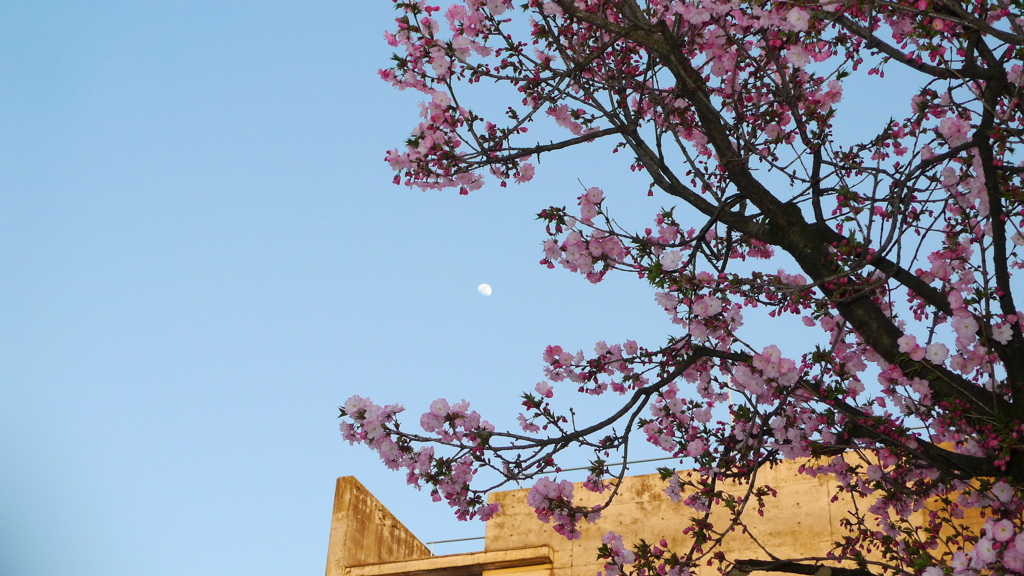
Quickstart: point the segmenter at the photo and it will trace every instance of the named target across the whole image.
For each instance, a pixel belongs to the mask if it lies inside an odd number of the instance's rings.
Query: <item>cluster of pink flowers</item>
[[[651,3],[651,16],[673,26],[680,26],[695,44],[688,50],[695,64],[720,81],[710,87],[726,96],[734,96],[742,78],[758,66],[773,68],[782,63],[768,59],[769,52],[780,47],[784,49],[786,64],[798,73],[807,105],[825,112],[842,98],[842,85],[837,79],[822,78],[805,71],[809,64],[828,60],[837,53],[831,42],[807,39],[818,33],[820,25],[806,9],[779,4],[744,15],[730,1],[678,2]],[[381,71],[381,76],[401,89],[411,88],[429,94],[451,91],[450,82],[457,77],[475,80],[506,72],[522,74],[532,67],[548,68],[561,59],[559,49],[586,52],[588,37],[566,38],[563,44],[543,43],[533,49],[532,58],[515,51],[493,49],[487,45],[490,38],[503,35],[498,16],[506,16],[511,4],[495,1],[466,0],[451,5],[443,12],[448,25],[445,34],[434,14],[441,9],[424,2],[395,2],[404,15],[396,20],[398,31],[385,35],[389,44],[403,51],[395,68]],[[472,143],[473,150],[449,156],[417,144],[404,151],[389,151],[391,165],[407,176],[405,183],[426,188],[458,187],[465,192],[474,189],[483,177],[461,181],[457,173],[495,166],[488,158],[492,152],[506,148],[501,141],[521,133],[521,119],[543,108],[544,114],[575,137],[596,131],[590,111],[559,102],[548,103],[548,94],[524,90],[528,110],[509,115],[517,127],[502,136],[489,129],[497,126],[487,122],[487,131],[472,130],[479,117],[460,110],[454,121],[434,123],[443,134],[425,134],[435,140],[450,143],[446,150],[454,150],[461,143]],[[667,112],[664,108],[646,103],[658,99],[654,93],[648,99],[633,98],[636,111],[646,120],[654,122],[671,121],[678,127],[677,135],[697,146],[701,155],[711,158],[714,154],[691,111]],[[530,180],[532,167],[520,170],[517,159],[497,171],[501,179]],[[554,1],[532,3],[553,23],[564,23],[565,13]],[[741,45],[727,39],[744,36],[763,39]],[[764,93],[763,101],[769,101],[770,90],[746,90],[746,97]],[[767,122],[769,140],[776,140],[771,131],[787,124]],[[593,9],[591,1],[575,3],[581,10]],[[491,67],[480,65],[475,59],[497,62]],[[770,156],[770,144],[761,153]],[[792,132],[781,140],[792,141]]]
[[[569,229],[569,232],[560,244],[554,236],[543,243],[544,257],[540,262],[552,269],[558,263],[568,270],[582,274],[591,282],[596,283],[600,282],[608,271],[624,263],[629,255],[629,251],[618,236],[612,231],[594,228],[587,237],[581,230],[576,229],[578,221],[592,228],[594,219],[599,215],[603,193],[599,188],[593,187],[579,197],[580,209],[580,218],[565,218],[564,212],[553,207],[541,215],[550,219],[559,219],[565,224],[559,224],[560,229]]]
[[[552,523],[554,531],[570,540],[579,539],[582,534],[579,529],[579,524],[584,521],[593,522],[600,518],[600,511],[595,509],[590,510],[573,505],[573,498],[574,486],[569,480],[556,481],[546,477],[540,477],[529,491],[527,495],[527,503],[535,509],[538,519],[546,523]]]
[[[436,434],[447,443],[468,443],[473,449],[456,457],[437,457],[432,446],[423,446],[415,450],[409,442],[397,434],[396,416],[405,409],[398,405],[379,406],[361,396],[351,396],[342,407],[342,416],[349,419],[340,424],[342,436],[352,444],[362,443],[377,451],[385,465],[394,470],[406,469],[408,483],[419,488],[424,482],[430,486],[434,501],[444,500],[454,508],[459,519],[479,518],[486,521],[499,511],[498,504],[486,504],[480,494],[476,494],[469,488],[475,474],[477,462],[471,455],[483,447],[494,430],[494,426],[484,420],[464,402],[451,406],[443,398],[432,402],[430,411],[422,415],[420,422],[426,432]]]
[[[485,434],[493,433],[495,429],[489,422],[482,420],[478,413],[469,409],[469,403],[464,401],[451,405],[444,399],[438,399],[431,404],[430,411],[422,415],[420,421],[421,426],[426,432],[436,434],[445,442],[461,442],[468,436],[479,436]]]
[[[604,545],[599,552],[599,556],[607,560],[605,565],[604,576],[619,576],[622,572],[623,567],[633,564],[637,558],[634,552],[626,548],[622,536],[610,531],[601,538]]]
[[[1003,567],[1024,575],[1024,532],[1018,532],[1018,527],[1009,519],[997,520],[989,519],[982,529],[984,536],[978,540],[973,549],[965,554],[961,551],[954,553],[951,564],[954,576],[975,576],[979,570]]]
[[[594,345],[595,356],[589,359],[585,358],[582,349],[573,355],[556,345],[546,347],[543,356],[545,364],[545,376],[553,382],[569,381],[580,385],[579,391],[599,396],[609,389],[620,394],[646,386],[649,382],[648,378],[637,371],[634,365],[638,360],[639,347],[635,341],[629,340],[622,344],[610,344],[600,341]],[[538,392],[540,386],[547,386],[546,382],[538,385]],[[652,359],[646,359],[645,363],[650,363]]]

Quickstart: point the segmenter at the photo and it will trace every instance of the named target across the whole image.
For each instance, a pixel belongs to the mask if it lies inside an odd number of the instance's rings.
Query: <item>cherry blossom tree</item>
[[[682,575],[709,563],[727,570],[813,573],[821,563],[844,575],[895,574],[1024,574],[1024,341],[1014,273],[1024,265],[1024,158],[1017,154],[1024,138],[1024,2],[1005,0],[527,0],[465,0],[446,6],[394,0],[399,16],[385,39],[397,50],[393,67],[379,74],[394,87],[422,92],[421,121],[404,145],[386,153],[398,184],[469,194],[491,181],[501,186],[532,180],[539,157],[555,161],[560,149],[588,145],[593,155],[622,152],[651,185],[641,193],[663,195],[668,203],[643,230],[629,230],[607,215],[611,201],[599,186],[582,190],[576,207],[546,207],[542,265],[579,273],[595,284],[614,271],[650,284],[675,331],[665,343],[597,342],[591,355],[551,345],[543,353],[545,380],[523,395],[520,430],[499,431],[465,404],[436,400],[411,432],[397,417],[404,408],[352,396],[342,408],[344,438],[376,449],[385,463],[454,507],[459,518],[488,518],[498,512],[484,494],[506,482],[530,482],[529,505],[569,539],[604,509],[575,504],[572,484],[549,477],[570,447],[594,454],[585,488],[613,497],[624,469],[607,463],[627,458],[631,442],[646,440],[668,453],[678,464],[662,470],[667,494],[693,509],[681,525],[692,537],[692,547],[674,550],[609,533],[600,551],[609,574]],[[728,559],[718,545],[773,495],[758,471],[797,458],[802,474],[834,476],[843,495],[861,498],[871,506],[845,519],[846,536],[818,558]],[[845,86],[871,80],[892,117],[859,141],[836,137]],[[747,343],[743,318],[792,316],[803,322],[803,334],[786,335],[795,352]],[[555,393],[606,396],[608,412],[586,423],[560,409]],[[483,84],[507,90],[497,116],[487,117],[470,106]],[[888,99],[885,86],[896,77],[917,87],[910,101]],[[729,510],[726,524],[707,520],[715,507]],[[972,509],[984,518],[980,526],[961,521]],[[748,487],[739,494],[722,489],[726,481]],[[925,524],[907,520],[928,505]]]

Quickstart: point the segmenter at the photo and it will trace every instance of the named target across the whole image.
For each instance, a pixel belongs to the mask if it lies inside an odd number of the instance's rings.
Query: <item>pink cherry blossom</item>
[[[536,384],[535,389],[537,393],[543,397],[548,398],[553,398],[553,390],[550,385],[546,382],[543,381]]]
[[[683,252],[676,250],[663,252],[659,259],[659,260],[665,270],[675,270],[679,268],[681,264],[683,256]]]
[[[694,314],[701,318],[715,315],[721,312],[722,308],[721,300],[711,296],[705,296],[694,302],[693,307]]]
[[[797,68],[803,68],[809,64],[811,60],[811,58],[807,51],[801,46],[790,46],[786,52],[786,58],[788,62]]]
[[[931,343],[926,348],[926,356],[929,361],[935,364],[941,364],[945,362],[948,357],[949,352],[948,347],[941,343]]]
[[[970,128],[970,124],[966,120],[956,117],[947,117],[941,121],[938,129],[940,134],[945,137],[951,146],[956,146],[965,142],[968,140],[968,132]]]
[[[1007,345],[1012,337],[1012,327],[1007,323],[998,323],[993,329],[993,338],[997,341],[1004,345]]]
[[[1005,542],[1013,538],[1015,534],[1014,525],[1010,520],[1004,519],[993,523],[990,530],[991,536],[998,542]]]
[[[999,481],[994,484],[991,489],[992,495],[999,501],[1005,503],[1009,503],[1014,494],[1014,490],[1010,485],[1003,481]]]
[[[790,25],[790,29],[797,32],[803,32],[808,29],[809,17],[807,13],[800,8],[793,8],[787,12],[786,18]]]

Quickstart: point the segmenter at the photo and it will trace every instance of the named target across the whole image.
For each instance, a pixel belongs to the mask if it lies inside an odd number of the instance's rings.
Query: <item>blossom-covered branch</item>
[[[342,407],[344,437],[377,450],[386,464],[455,507],[460,518],[488,518],[498,512],[484,494],[506,482],[534,481],[529,500],[540,518],[571,539],[606,506],[577,506],[571,483],[550,478],[570,449],[593,454],[586,488],[613,498],[625,468],[607,465],[626,456],[633,441],[646,440],[678,461],[663,471],[667,493],[698,513],[679,522],[694,543],[685,551],[608,534],[600,551],[609,574],[681,575],[710,560],[724,571],[865,574],[1024,574],[1024,349],[1019,272],[1024,266],[1024,102],[1024,6],[1004,0],[556,0],[464,0],[441,7],[422,1],[394,1],[399,17],[386,39],[398,51],[383,80],[424,94],[420,121],[405,144],[386,153],[398,184],[473,193],[488,182],[525,184],[538,176],[537,158],[555,160],[565,147],[589,146],[594,154],[624,152],[651,184],[640,191],[676,202],[644,223],[627,225],[608,216],[612,186],[582,189],[575,206],[551,206],[538,213],[547,230],[541,263],[600,282],[609,274],[630,274],[650,286],[674,333],[664,343],[596,342],[592,355],[551,345],[543,353],[544,380],[523,395],[518,431],[498,431],[464,402],[436,401],[420,419],[421,433],[402,428],[400,408],[353,397]],[[842,520],[847,534],[819,559],[781,558],[764,549],[769,561],[728,558],[719,546],[728,532],[745,529],[744,514],[761,511],[774,490],[758,481],[758,470],[787,459],[802,459],[802,473],[835,477],[841,492],[865,503]],[[863,112],[844,103],[844,88],[857,81],[884,93],[893,76],[918,87],[909,101],[898,101],[866,138],[840,137],[839,120],[857,121]],[[786,316],[799,320],[805,330],[766,342],[744,325]],[[571,393],[607,398],[606,411],[583,422],[571,407]],[[981,528],[960,521],[970,508],[986,514]],[[909,515],[929,506],[926,525],[911,525]],[[710,522],[713,507],[728,510],[727,521]],[[747,487],[738,494],[722,488],[727,481]]]

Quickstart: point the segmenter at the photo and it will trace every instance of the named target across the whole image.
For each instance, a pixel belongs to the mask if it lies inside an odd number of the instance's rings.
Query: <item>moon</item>
[[[484,283],[479,285],[477,289],[480,294],[484,296],[490,296],[492,293],[492,287],[488,284]]]

